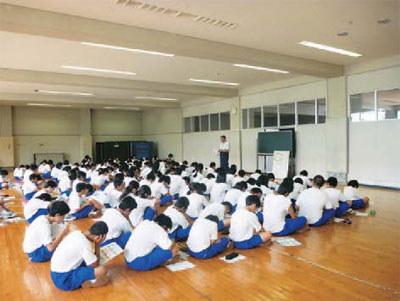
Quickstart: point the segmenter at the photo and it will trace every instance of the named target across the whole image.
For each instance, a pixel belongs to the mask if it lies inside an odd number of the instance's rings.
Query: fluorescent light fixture
[[[241,84],[238,83],[226,82],[210,80],[202,79],[198,79],[190,78],[189,81],[196,82],[206,83],[217,84],[233,86],[237,86]]]
[[[127,71],[112,70],[106,69],[101,69],[93,68],[78,66],[60,66],[65,69],[69,69],[83,71],[101,72],[104,73],[120,74],[129,75],[136,75],[136,73]]]
[[[255,66],[244,64],[233,64],[234,66],[244,68],[253,69],[257,70],[273,72],[277,73],[281,73],[286,74],[291,72],[288,71],[284,71],[284,70],[268,68],[259,66]]]
[[[34,91],[39,93],[54,94],[71,95],[88,96],[93,96],[95,95],[91,93],[81,92],[73,92],[61,91],[43,90],[36,90]]]
[[[148,54],[152,55],[156,55],[170,57],[176,56],[174,54],[170,54],[161,52],[144,50],[140,49],[131,48],[116,46],[106,44],[102,44],[87,42],[81,42],[82,45],[104,48],[118,50],[133,52]]]
[[[307,41],[303,41],[298,44],[305,46],[318,49],[336,53],[340,54],[355,57],[359,57],[363,55],[358,53],[357,53],[341,49],[330,46],[325,45]]]
[[[134,98],[139,99],[149,99],[153,100],[170,101],[178,101],[178,99],[174,98],[159,97],[143,96],[138,96]]]
[[[139,110],[139,108],[129,107],[112,107],[108,106],[106,107],[102,107],[105,109],[113,109],[128,110]]]
[[[27,103],[28,106],[40,106],[55,107],[71,107],[71,105],[54,104],[49,104],[37,103]]]

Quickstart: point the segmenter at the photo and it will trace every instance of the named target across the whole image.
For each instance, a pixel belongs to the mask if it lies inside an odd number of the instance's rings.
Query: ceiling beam
[[[181,56],[217,61],[235,64],[235,63],[255,65],[285,70],[295,73],[327,78],[344,75],[344,66],[291,56],[223,43],[205,40],[166,32],[119,24],[92,19],[7,4],[0,4],[0,30],[69,40],[74,41],[99,43],[171,53]]]

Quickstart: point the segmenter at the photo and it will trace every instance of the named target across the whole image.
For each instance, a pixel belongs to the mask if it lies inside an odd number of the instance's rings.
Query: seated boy
[[[296,217],[290,200],[288,197],[292,191],[294,186],[287,182],[283,182],[278,188],[276,194],[271,194],[268,199],[268,202],[264,202],[264,206],[263,210],[264,216],[264,221],[263,225],[264,229],[270,231],[274,235],[281,236],[285,236],[294,233],[299,230],[306,227],[307,221],[305,217]],[[291,218],[286,219],[286,215],[289,213]]]
[[[312,187],[303,191],[299,196],[296,203],[296,207],[299,211],[298,215],[306,218],[309,225],[317,227],[317,226],[321,226],[328,222],[334,216],[335,212],[329,200],[328,195],[324,191],[320,189],[324,184],[325,182],[324,178],[320,175],[316,175],[313,180]]]
[[[158,215],[154,221],[145,220],[138,225],[134,230],[125,247],[125,260],[128,266],[129,267],[134,270],[150,270],[155,268],[178,255],[178,248],[176,247],[168,236],[168,231],[172,226],[172,222],[170,218],[163,214]]]
[[[189,254],[193,257],[201,259],[206,259],[211,258],[224,251],[228,247],[229,243],[229,238],[224,238],[218,239],[218,226],[219,220],[217,216],[213,215],[209,215],[202,219],[197,219],[194,223],[188,237],[187,243],[189,251]]]
[[[66,203],[62,201],[58,201],[51,204],[49,208],[49,215],[42,215],[35,219],[32,223],[26,230],[23,245],[23,249],[24,251],[32,262],[44,262],[50,260],[54,251],[63,239],[68,234],[69,228],[67,226],[61,231],[53,242],[51,231],[51,224],[60,224],[64,222],[65,215],[69,212],[70,209]]]
[[[344,196],[346,200],[350,200],[351,202],[351,208],[353,209],[357,209],[364,208],[369,206],[369,198],[367,197],[362,197],[358,189],[359,188],[359,184],[357,180],[350,180],[344,190]]]
[[[74,218],[78,219],[87,217],[93,208],[100,210],[103,208],[103,205],[94,199],[92,198],[86,201],[86,196],[91,185],[84,183],[78,183],[76,187],[76,192],[72,192],[69,199],[69,205],[71,209],[72,214],[71,214]]]
[[[127,196],[120,202],[117,209],[111,208],[105,210],[101,219],[103,221],[107,224],[109,230],[105,241],[100,246],[104,246],[109,244],[115,241],[123,250],[131,234],[133,228],[129,219],[129,216],[132,210],[134,210],[137,206],[136,202],[131,196]]]
[[[46,193],[42,193],[42,194],[38,196],[31,199],[24,207],[24,215],[27,221],[27,222],[31,224],[35,219],[42,215],[47,215],[48,213],[48,207],[50,206],[51,202],[51,195]]]
[[[261,226],[255,213],[260,206],[261,205],[259,197],[255,195],[251,195],[246,198],[246,208],[236,210],[232,215],[231,219],[230,232],[229,236],[231,240],[233,240],[235,247],[241,249],[250,249],[260,245],[265,242],[270,241],[271,237],[271,233],[268,231],[263,231]]]
[[[300,194],[304,189],[303,185],[304,185],[303,181],[302,179],[298,177],[293,180],[293,190],[290,194],[289,197],[291,201],[294,211],[296,211],[296,207],[295,206],[297,199]]]
[[[80,287],[98,287],[106,285],[109,281],[107,274],[107,269],[103,266],[99,266],[100,258],[100,245],[105,239],[108,232],[108,228],[106,223],[99,221],[92,225],[88,231],[83,232],[79,231],[75,231],[66,236],[55,251],[51,260],[51,278],[55,286],[60,289],[68,291],[76,289]],[[91,242],[95,244],[95,252],[93,253]]]
[[[202,189],[206,189],[206,188],[204,184],[196,183],[191,183],[189,186],[191,193],[186,197],[189,201],[189,205],[186,212],[189,217],[193,220],[196,220],[203,209],[203,208],[209,204],[208,200],[203,196],[204,190]]]
[[[332,206],[335,211],[335,217],[341,218],[339,217],[341,217],[345,214],[347,210],[349,210],[352,203],[351,201],[346,201],[341,191],[337,189],[336,189],[338,182],[336,178],[334,177],[329,177],[327,180],[327,185],[325,189],[322,190],[328,195],[329,200],[332,205]]]
[[[31,174],[29,177],[29,180],[24,183],[22,187],[24,197],[28,202],[33,197],[35,193],[39,190],[37,186],[39,181],[41,182],[41,178],[40,176],[35,174]]]
[[[169,232],[169,238],[177,241],[181,241],[187,238],[189,234],[193,220],[185,213],[189,205],[189,201],[188,198],[183,196],[184,197],[179,197],[175,204],[169,207],[165,210],[164,214],[170,218],[172,222],[172,226]]]
[[[251,195],[257,196],[261,201],[263,194],[261,189],[257,187],[253,187],[255,188],[251,188],[250,193],[246,192],[243,193],[239,198],[237,204],[237,210],[240,209],[242,209],[246,207],[246,201],[248,196]],[[263,222],[263,216],[262,212],[258,210],[256,213],[257,216],[260,223],[262,224]]]
[[[132,224],[135,228],[142,220],[153,220],[159,207],[160,200],[152,199],[151,194],[151,190],[149,186],[143,185],[139,189],[137,198],[135,195],[135,200],[137,204],[137,208],[132,211],[129,217]]]
[[[111,207],[112,208],[117,208],[120,200],[120,198],[125,187],[125,183],[123,179],[115,177],[113,183],[114,188],[110,191],[109,191],[107,195],[108,203]]]
[[[232,212],[232,207],[231,203],[227,202],[217,203],[212,203],[206,206],[200,214],[199,219],[204,218],[209,215],[213,215],[217,216],[219,221],[218,224],[218,231],[222,230],[230,225],[230,218],[225,218],[226,213],[227,214],[231,214]]]

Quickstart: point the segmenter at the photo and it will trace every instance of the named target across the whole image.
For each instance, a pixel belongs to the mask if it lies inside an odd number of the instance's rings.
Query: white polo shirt
[[[163,183],[157,182],[156,181],[152,183],[150,187],[151,189],[151,193],[153,198],[160,199],[161,196],[164,195],[168,194],[168,190]]]
[[[223,220],[225,215],[225,206],[220,203],[211,203],[203,209],[204,210],[200,213],[199,218],[203,218],[203,219],[209,215],[214,215],[218,217],[219,221]]]
[[[143,216],[145,211],[147,207],[153,207],[155,203],[155,199],[146,199],[135,196],[129,195],[133,197],[134,197],[135,200],[137,204],[137,208],[136,208],[130,213],[129,218],[133,226],[135,227],[143,220]]]
[[[47,246],[48,244],[52,243],[51,229],[51,225],[46,216],[42,215],[37,218],[26,228],[24,240],[23,245],[23,251],[26,253],[30,253],[43,246]]]
[[[37,198],[32,198],[24,207],[24,215],[26,219],[30,219],[39,209],[47,209],[51,202],[47,202]]]
[[[204,196],[197,193],[191,193],[191,194],[187,196],[187,197],[189,201],[189,206],[186,212],[188,216],[194,218],[198,217],[201,212],[203,209],[203,207],[208,205],[208,202]]]
[[[170,194],[173,195],[177,194],[179,193],[181,189],[184,184],[184,182],[182,178],[178,175],[169,175],[170,179]]]
[[[110,208],[105,210],[101,219],[103,221],[107,224],[108,228],[108,232],[106,238],[106,240],[117,238],[123,234],[124,233],[132,231],[132,230],[131,226],[129,222],[117,209]]]
[[[299,206],[299,211],[298,216],[302,216],[306,217],[308,224],[313,224],[317,222],[322,216],[324,209],[332,209],[332,204],[331,204],[327,195],[325,192],[317,188],[312,187],[303,191],[299,196],[296,202],[296,205]]]
[[[229,236],[231,240],[238,242],[244,241],[250,239],[253,235],[254,231],[259,232],[261,229],[261,225],[258,220],[257,215],[251,212],[246,209],[241,209],[234,212],[231,218],[230,232]]]
[[[341,191],[335,188],[326,188],[322,190],[328,195],[329,200],[332,205],[333,208],[335,209],[339,207],[339,202],[345,202],[345,199]]]
[[[187,242],[187,245],[192,252],[200,252],[208,248],[211,244],[211,240],[218,240],[218,225],[214,222],[207,219],[197,219],[194,223],[190,231]]]
[[[91,243],[81,231],[74,231],[66,236],[61,242],[55,251],[51,259],[51,271],[59,273],[65,273],[73,270],[77,268],[84,262],[88,266],[92,264],[97,261],[97,258],[93,251]]]
[[[285,225],[286,220],[286,216],[289,212],[289,208],[291,205],[291,201],[286,197],[282,195],[278,195],[272,194],[264,204],[263,211],[264,218],[264,222],[263,227],[267,230],[273,232],[271,233],[276,233],[282,231]]]
[[[107,196],[108,201],[111,207],[114,208],[118,207],[120,200],[120,196],[122,195],[122,191],[121,191],[114,189],[110,191]]]
[[[169,229],[169,233],[172,233],[180,226],[184,229],[190,226],[190,224],[182,213],[177,210],[174,206],[171,206],[167,208],[164,213],[166,216],[170,217],[172,222],[172,226],[170,230]]]
[[[81,196],[76,192],[72,192],[70,195],[69,199],[68,204],[70,208],[72,213],[74,213],[83,205],[85,201],[85,197]]]
[[[206,185],[206,191],[203,193],[207,194],[210,194],[212,188],[215,183],[215,179],[211,179],[205,178],[200,181],[200,183],[201,183],[205,185]]]
[[[126,261],[131,262],[136,258],[145,256],[152,252],[154,248],[158,246],[164,250],[168,250],[171,246],[172,242],[169,238],[167,232],[163,228],[153,221],[145,220],[136,227],[132,233],[131,237],[129,239],[125,248],[125,257]]]
[[[232,204],[232,206],[236,205],[239,199],[243,194],[243,191],[239,190],[241,189],[232,188],[226,192],[224,199],[224,202],[228,202]]]
[[[226,191],[229,189],[228,185],[225,183],[214,183],[211,189],[210,198],[210,202],[223,202]]]
[[[236,210],[240,209],[244,209],[246,206],[246,198],[250,195],[252,194],[248,191],[246,191],[242,193],[242,194],[238,199],[237,204],[237,208]]]
[[[346,186],[344,189],[344,198],[347,200],[356,200],[361,199],[363,198],[358,189],[355,188],[351,186]]]
[[[221,142],[219,149],[222,150],[228,150],[229,152],[229,142],[227,141],[223,142]]]
[[[235,176],[232,182],[232,186],[235,186],[238,182],[242,182],[242,181],[246,182],[247,181],[243,178],[239,176]]]
[[[24,194],[26,195],[26,194],[34,192],[36,189],[37,191],[37,186],[33,183],[30,181],[28,181],[24,183],[22,189]]]
[[[299,195],[304,189],[302,184],[298,183],[295,182],[293,185],[293,190],[291,194],[290,192],[289,199],[292,199],[297,200],[297,199]]]

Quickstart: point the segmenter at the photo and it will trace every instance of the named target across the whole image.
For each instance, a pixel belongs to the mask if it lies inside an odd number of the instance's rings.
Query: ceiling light
[[[269,68],[257,66],[255,66],[244,64],[234,64],[234,66],[244,68],[259,70],[273,72],[278,73],[282,73],[286,74],[290,72],[288,71],[287,71],[276,69]]]
[[[298,44],[305,46],[318,49],[336,53],[344,55],[346,55],[354,57],[359,57],[363,55],[357,53],[341,49],[330,46],[325,45],[307,41],[303,41]]]
[[[106,44],[102,44],[87,42],[81,42],[82,45],[84,45],[96,47],[111,49],[125,51],[141,53],[153,55],[158,55],[162,56],[171,57],[175,56],[174,54],[170,54],[161,52],[144,50],[140,49],[129,48],[125,47],[115,46]]]
[[[81,92],[73,92],[61,91],[43,90],[36,90],[34,91],[38,93],[55,94],[71,95],[88,96],[93,96],[95,95],[91,93]]]
[[[132,75],[136,75],[136,73],[127,71],[112,70],[106,69],[101,69],[85,67],[77,66],[60,66],[65,69],[69,69],[83,71],[89,71],[107,73],[117,74]]]
[[[51,104],[35,103],[27,103],[28,106],[40,106],[55,107],[71,107],[71,105],[67,105],[55,104]]]
[[[178,101],[178,99],[174,98],[157,97],[143,96],[138,96],[134,98],[139,99],[150,99],[154,100],[169,101]]]
[[[113,109],[128,110],[139,110],[139,108],[129,107],[102,107],[105,109]]]
[[[227,85],[232,86],[237,86],[241,84],[237,83],[227,82],[217,81],[202,79],[198,79],[190,78],[189,81],[196,82],[206,83],[217,84]]]

